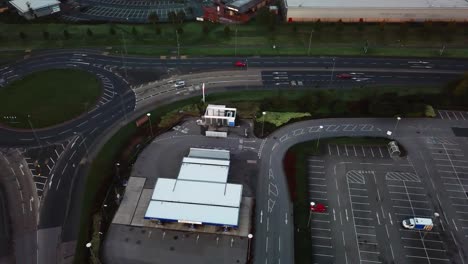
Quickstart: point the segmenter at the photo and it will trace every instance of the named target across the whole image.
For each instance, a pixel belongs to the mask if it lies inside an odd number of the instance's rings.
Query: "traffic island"
[[[22,128],[41,128],[56,125],[72,119],[87,111],[91,110],[96,103],[102,91],[100,82],[97,77],[83,70],[69,69],[53,69],[43,71],[35,72],[11,83],[0,89],[0,123],[9,127]]]

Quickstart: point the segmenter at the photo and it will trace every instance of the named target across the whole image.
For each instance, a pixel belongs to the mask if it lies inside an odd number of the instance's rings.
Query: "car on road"
[[[341,74],[337,74],[336,77],[340,79],[351,79],[353,76],[351,74],[345,73],[339,73]]]
[[[179,80],[175,82],[174,87],[177,88],[181,88],[185,86],[185,81]]]
[[[234,63],[234,66],[237,67],[245,67],[248,65],[246,63],[241,61],[238,61]]]

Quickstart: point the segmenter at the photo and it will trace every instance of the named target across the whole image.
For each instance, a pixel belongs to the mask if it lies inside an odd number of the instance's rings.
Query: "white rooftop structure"
[[[383,0],[331,0],[324,1],[318,0],[287,0],[288,7],[313,7],[315,8],[320,7],[351,8],[358,8],[362,7],[369,8],[397,8],[399,9],[429,7],[443,7],[447,8],[464,7],[468,7],[468,2],[464,0],[395,0],[391,1]]]
[[[181,223],[204,224],[230,226],[238,226],[239,208],[204,205],[180,203],[164,202],[151,200],[145,218],[150,219],[156,219],[164,221],[177,221]]]
[[[325,1],[321,0],[283,0],[283,11],[288,22],[297,22],[316,21],[319,19],[323,22],[331,21],[356,22],[378,22],[382,21],[393,22],[413,22],[436,21],[453,21],[464,22],[468,21],[468,1],[462,0],[394,0],[390,1],[386,0],[329,0]]]
[[[179,180],[185,180],[202,181],[213,182],[226,183],[228,175],[229,167],[229,161],[223,160],[203,159],[199,159],[189,158],[185,157],[183,161],[178,177]]]
[[[190,148],[190,151],[188,157],[199,158],[221,159],[228,160],[230,159],[230,155],[229,151],[220,149],[206,149],[194,148]]]
[[[19,14],[27,19],[32,19],[36,17],[40,17],[61,11],[60,10],[60,1],[56,0],[13,0],[8,2],[17,10]]]
[[[209,104],[206,109],[205,113],[202,117],[206,124],[212,125],[216,125],[235,126],[235,121],[237,109],[235,108],[228,108],[224,105],[215,105]]]
[[[179,203],[186,203],[204,205],[210,205],[226,207],[239,207],[242,193],[242,185],[225,183],[219,183],[199,181],[192,181],[172,179],[162,178],[158,178],[156,184],[153,194],[151,199],[157,201],[167,201]]]
[[[184,158],[177,179],[158,178],[153,193],[150,203],[145,215],[145,219],[156,219],[162,221],[176,221],[185,223],[202,224],[208,224],[226,226],[237,226],[241,200],[242,198],[242,185],[227,183],[230,160],[229,151],[225,150],[191,148],[188,157]]]

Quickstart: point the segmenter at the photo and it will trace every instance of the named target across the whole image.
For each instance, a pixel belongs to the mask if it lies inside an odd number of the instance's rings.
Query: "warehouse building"
[[[239,223],[239,215],[242,197],[242,185],[227,183],[230,162],[229,155],[229,151],[225,150],[191,148],[188,156],[184,158],[177,179],[158,178],[147,210],[144,219],[157,220],[161,222],[175,222],[202,225],[211,225],[229,227],[238,227]]]
[[[462,0],[395,0],[391,1],[381,0],[329,0],[325,1],[317,0],[283,0],[282,7],[286,21],[291,22],[307,22],[319,20],[323,22],[335,22],[340,20],[344,22],[413,22],[436,21],[447,21],[468,22],[468,1]]]
[[[29,20],[39,17],[46,16],[60,11],[60,2],[57,0],[14,0],[9,2],[17,11],[19,15]]]

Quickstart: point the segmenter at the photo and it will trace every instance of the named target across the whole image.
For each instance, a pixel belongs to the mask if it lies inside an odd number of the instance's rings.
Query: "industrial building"
[[[468,22],[468,1],[462,0],[395,0],[391,1],[381,0],[330,0],[326,1],[314,0],[283,0],[282,5],[282,11],[287,22],[308,22],[312,21],[333,22],[341,21],[346,22],[413,22],[436,21],[447,21]]]
[[[60,2],[57,0],[14,0],[9,2],[17,11],[19,15],[29,20],[39,17],[46,16],[60,11]]]
[[[242,197],[242,185],[227,183],[230,160],[229,151],[225,150],[191,148],[188,156],[183,158],[182,164],[177,179],[158,178],[147,210],[144,219],[157,220],[161,222],[174,222],[203,225],[212,225],[230,227],[238,227],[239,223],[239,215]]]

